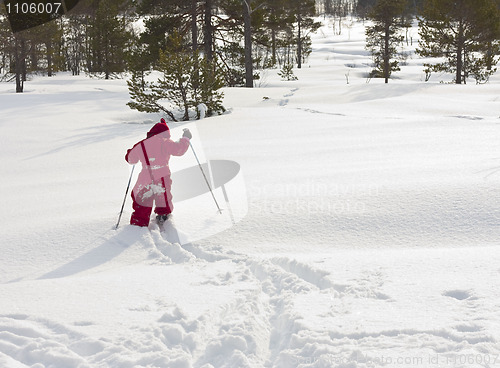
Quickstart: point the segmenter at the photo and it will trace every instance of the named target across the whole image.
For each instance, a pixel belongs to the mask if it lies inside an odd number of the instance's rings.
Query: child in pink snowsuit
[[[172,155],[177,156],[181,156],[186,152],[189,147],[189,141],[192,136],[189,130],[185,129],[183,136],[179,141],[175,142],[170,139],[170,131],[163,118],[160,123],[155,124],[147,134],[147,138],[135,144],[133,148],[128,150],[125,158],[128,163],[133,164],[141,162],[142,168],[132,192],[133,206],[134,211],[130,220],[130,224],[138,226],[148,226],[153,205],[155,205],[155,211],[158,223],[163,223],[168,217],[173,209],[171,189],[171,172],[169,168],[169,160]]]

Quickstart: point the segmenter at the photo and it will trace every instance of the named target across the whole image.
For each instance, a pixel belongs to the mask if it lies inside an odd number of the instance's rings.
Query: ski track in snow
[[[328,272],[288,257],[263,258],[227,251],[221,247],[206,249],[196,244],[169,244],[157,229],[153,229],[149,236],[141,236],[142,251],[149,255],[145,261],[169,267],[193,266],[191,270],[207,268],[226,270],[231,263],[234,270],[207,278],[202,284],[223,287],[240,284],[245,286],[238,291],[231,302],[209,310],[195,318],[189,318],[178,306],[157,301],[156,307],[161,314],[154,324],[135,327],[127,336],[112,340],[107,338],[95,339],[78,330],[92,327],[94,323],[90,320],[76,321],[73,326],[66,326],[44,318],[22,314],[0,315],[0,363],[9,367],[131,367],[335,367],[370,367],[384,354],[376,355],[380,350],[400,351],[402,355],[425,361],[432,359],[456,360],[456,354],[476,354],[488,356],[500,353],[495,339],[483,324],[481,298],[471,289],[456,289],[444,290],[441,296],[459,304],[466,304],[468,322],[457,323],[448,328],[354,329],[349,327],[333,329],[327,326],[329,319],[354,313],[356,300],[364,299],[389,306],[392,301],[382,290],[387,277],[382,268],[364,271],[346,284],[335,284]],[[315,303],[324,302],[325,312],[317,315],[319,323],[313,326],[304,322],[305,315],[297,304],[310,298]],[[136,313],[149,312],[153,306],[137,306]],[[123,243],[119,232],[115,237],[118,243]],[[130,226],[123,230],[130,235],[133,231]],[[145,253],[134,249],[137,258]],[[409,346],[415,346],[414,351],[408,351]]]
[[[190,367],[192,362],[199,367],[253,367],[270,365],[290,343],[296,318],[291,309],[293,294],[307,292],[313,289],[324,289],[331,286],[324,273],[312,269],[307,265],[281,258],[265,261],[255,260],[240,254],[226,253],[212,250],[208,252],[193,244],[181,245],[167,243],[158,231],[152,231],[151,236],[157,249],[148,249],[154,258],[167,265],[200,262],[217,267],[219,262],[235,262],[238,266],[238,274],[226,274],[222,280],[214,279],[205,281],[216,285],[222,285],[234,279],[255,281],[256,287],[239,295],[234,302],[191,321],[177,307],[164,313],[154,328],[137,331],[138,338],[133,341],[125,339],[119,344],[115,341],[93,340],[71,328],[43,319],[22,315],[0,315],[0,350],[4,361],[16,361],[21,367],[77,367],[108,366],[130,367],[143,366],[166,367]],[[143,357],[137,361],[126,357],[139,354]],[[91,326],[92,322],[77,322],[77,326]],[[139,337],[143,337],[145,344],[138,343]],[[205,336],[205,341],[198,341],[200,336]]]

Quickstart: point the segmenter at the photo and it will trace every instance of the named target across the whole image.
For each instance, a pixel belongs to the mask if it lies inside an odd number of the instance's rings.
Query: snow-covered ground
[[[413,54],[388,85],[365,77],[370,68],[361,25],[357,24],[336,36],[327,25],[314,36],[313,53],[303,69],[295,71],[299,81],[281,81],[274,71],[264,71],[256,89],[227,89],[225,103],[230,113],[190,124],[196,134],[196,149],[208,159],[238,162],[244,183],[248,212],[242,220],[222,232],[182,245],[168,243],[154,226],[150,230],[127,226],[131,205],[128,200],[120,229],[114,230],[130,170],[123,158],[125,153],[160,117],[134,112],[124,105],[129,100],[125,80],[106,81],[65,75],[28,81],[25,94],[15,94],[13,84],[0,84],[0,207],[0,368],[169,367],[500,367],[500,75],[494,76],[488,85],[450,85],[450,75],[434,75],[426,83],[421,60]],[[194,204],[189,211],[193,221],[207,220]],[[171,124],[174,138],[181,137],[183,124]],[[186,154],[187,166],[197,166],[193,156]],[[228,213],[221,193],[216,194]]]

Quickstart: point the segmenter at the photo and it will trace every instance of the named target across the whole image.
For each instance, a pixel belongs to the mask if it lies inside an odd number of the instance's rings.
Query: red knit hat
[[[166,121],[162,118],[160,123],[156,123],[150,130],[147,134],[147,138],[149,138],[153,136],[161,133],[168,132],[169,130],[168,125],[167,127]]]

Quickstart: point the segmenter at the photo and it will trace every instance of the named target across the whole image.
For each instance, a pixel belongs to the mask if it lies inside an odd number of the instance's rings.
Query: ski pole
[[[202,173],[206,183],[208,187],[216,205],[220,214],[222,214],[222,211],[216,199],[208,180],[202,167],[195,151],[190,141],[189,144],[193,153],[195,157],[199,167]]]
[[[115,230],[118,229],[118,228],[121,218],[126,200],[131,182],[135,166],[136,165],[133,165],[126,190],[125,196],[122,204],[118,220],[116,225]]]

